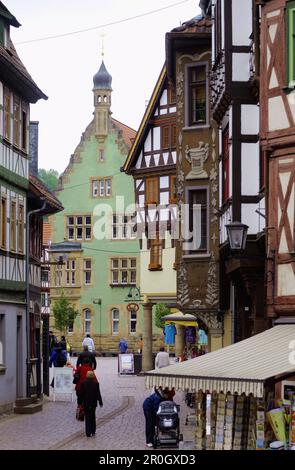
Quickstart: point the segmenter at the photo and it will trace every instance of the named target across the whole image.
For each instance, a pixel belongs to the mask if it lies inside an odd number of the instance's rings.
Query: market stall
[[[161,386],[184,391],[188,390],[196,395],[196,449],[234,450],[249,449],[264,449],[273,446],[289,448],[295,445],[295,364],[290,358],[290,345],[294,344],[295,334],[295,324],[281,324],[257,335],[214,352],[158,370],[146,372],[146,384],[148,388]],[[286,378],[288,383],[286,388]]]

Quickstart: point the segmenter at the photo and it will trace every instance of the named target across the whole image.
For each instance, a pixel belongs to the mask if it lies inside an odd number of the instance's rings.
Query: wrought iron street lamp
[[[226,228],[229,242],[230,248],[233,251],[240,251],[245,249],[246,243],[248,226],[237,221],[236,221],[226,225]]]

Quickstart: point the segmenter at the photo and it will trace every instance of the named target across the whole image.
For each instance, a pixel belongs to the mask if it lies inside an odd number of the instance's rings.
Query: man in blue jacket
[[[154,439],[156,420],[156,415],[160,402],[164,399],[158,390],[155,387],[155,392],[145,399],[143,403],[143,409],[145,417],[146,423],[145,431],[146,433],[146,443],[147,447],[153,447],[154,443]]]

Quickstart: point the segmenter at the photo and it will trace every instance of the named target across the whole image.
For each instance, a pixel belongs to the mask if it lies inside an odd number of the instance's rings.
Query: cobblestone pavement
[[[96,374],[100,382],[101,392],[104,404],[103,408],[97,408],[97,432],[95,437],[86,438],[84,428],[84,423],[75,419],[76,402],[75,395],[73,403],[65,396],[63,401],[53,401],[53,397],[46,398],[42,411],[33,415],[14,415],[2,417],[0,421],[0,450],[43,449],[82,450],[89,449],[112,450],[145,449],[145,439],[144,430],[145,422],[142,407],[142,403],[145,397],[149,395],[150,391],[145,389],[144,378],[137,376],[118,376],[117,369],[117,358],[98,358],[98,365]],[[180,419],[181,423],[181,431],[184,435],[184,442],[180,448],[187,449],[193,449],[193,423],[185,425],[185,419],[189,409],[182,400],[183,394],[178,393],[175,398],[175,402],[181,405]]]

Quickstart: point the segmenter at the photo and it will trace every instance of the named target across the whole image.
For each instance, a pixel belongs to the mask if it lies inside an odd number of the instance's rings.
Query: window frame
[[[120,309],[115,307],[111,309],[111,324],[112,336],[118,336],[119,334],[120,315]],[[114,312],[118,313],[118,318],[114,318]],[[114,329],[114,324],[116,324],[118,329],[116,332]]]
[[[230,155],[229,132],[229,125],[228,123],[224,129],[223,128],[222,135],[222,152],[221,156],[222,164],[222,173],[221,177],[222,181],[222,204],[224,204],[228,201],[230,192]]]
[[[83,261],[83,277],[84,285],[87,286],[92,285],[92,259],[90,258],[84,258]],[[90,272],[90,282],[86,282],[86,277],[88,272],[88,275]],[[90,262],[90,268],[88,267],[87,266],[87,262]]]
[[[66,228],[67,240],[85,241],[89,241],[92,240],[93,231],[92,230],[92,216],[89,214],[85,214],[79,215],[81,214],[77,214],[73,215],[66,215]],[[81,217],[82,219],[82,223],[78,225],[78,221],[77,219]],[[81,237],[78,237],[78,229],[82,231],[81,233]],[[89,229],[90,227],[90,236],[87,236],[87,229]],[[71,237],[69,236],[70,232],[71,229],[73,232],[73,236]],[[73,223],[71,224],[69,223],[69,219],[73,219]],[[90,223],[87,223],[87,218],[90,218]]]
[[[83,309],[83,324],[84,334],[91,334],[92,320],[92,313],[90,308],[87,308]],[[89,313],[89,318],[86,318],[86,313]],[[89,331],[86,326],[86,325],[89,325]]]
[[[210,192],[208,186],[192,186],[186,188],[186,199],[189,205],[189,210],[186,216],[186,221],[185,226],[187,231],[185,235],[186,240],[184,246],[188,244],[190,245],[194,243],[193,236],[194,225],[195,215],[193,205],[191,208],[190,199],[190,193],[196,192],[200,192],[205,191],[207,196],[205,197],[206,203],[205,209],[206,213],[204,218],[206,222],[205,228],[206,232],[205,236],[206,246],[203,248],[195,248],[190,246],[187,250],[186,247],[184,250],[187,254],[194,255],[198,257],[208,256],[209,252],[210,244],[209,242],[210,238],[210,222],[209,224],[210,217],[210,213],[209,196]],[[202,206],[201,208],[201,224],[202,222]],[[201,227],[201,241],[202,239],[202,225]],[[187,236],[192,233],[192,236]]]
[[[16,210],[17,206],[16,201],[16,199],[11,198],[10,203],[10,218],[9,216],[10,222],[10,247],[10,251],[15,252],[17,251],[17,229]]]
[[[150,271],[162,270],[163,256],[163,248],[164,250],[163,242],[165,241],[160,238],[160,234],[157,232],[156,236],[154,238],[150,238],[149,240],[150,254],[150,260],[148,268]]]
[[[137,327],[138,321],[137,312],[133,309],[131,309],[129,313],[129,334],[131,335],[135,335],[137,332]],[[135,321],[135,328],[136,329],[132,330],[132,323],[134,323]],[[132,318],[132,314],[135,314],[135,318]]]
[[[11,94],[10,90],[6,87],[4,87],[3,90],[3,137],[10,142],[11,140],[11,102],[12,104]]]
[[[117,257],[115,258],[110,258],[110,279],[112,287],[132,286],[136,285],[137,277],[137,257]],[[123,273],[127,273],[126,282],[123,282]],[[116,273],[117,282],[114,282],[114,273]],[[114,267],[114,261],[118,261],[118,266]],[[135,282],[131,280],[133,275],[134,276],[135,271]],[[132,261],[136,260],[135,261],[135,266],[132,266]],[[123,261],[126,261],[126,266],[123,266]]]
[[[208,75],[209,67],[207,61],[201,62],[186,64],[185,69],[185,79],[186,77],[185,86],[185,128],[205,128],[209,127],[209,90]],[[192,105],[191,101],[191,90],[195,87],[199,86],[201,81],[197,81],[192,84],[190,77],[192,70],[191,69],[205,67],[205,81],[202,81],[205,86],[205,121],[199,124],[196,122],[191,122]]]
[[[2,250],[6,250],[7,248],[7,202],[7,198],[2,195],[1,198],[1,204],[0,211],[1,209],[0,220],[1,224],[0,241],[0,247]]]
[[[145,198],[145,208],[149,205],[158,205],[159,203],[159,177],[149,177],[145,178],[145,194],[144,192]],[[151,185],[152,189],[149,188]],[[150,198],[147,196],[151,196]]]

